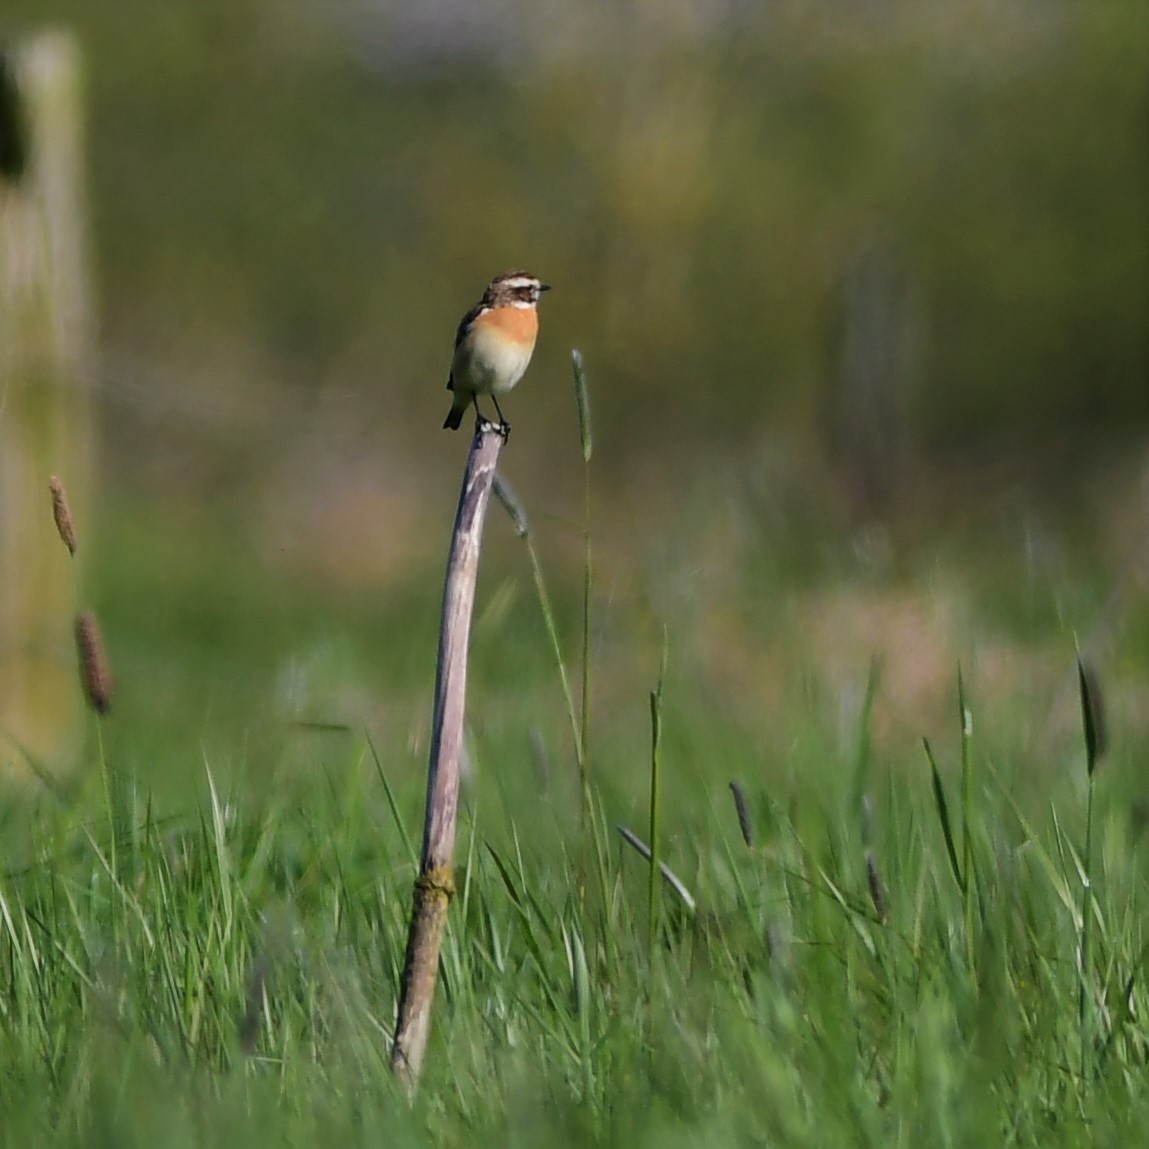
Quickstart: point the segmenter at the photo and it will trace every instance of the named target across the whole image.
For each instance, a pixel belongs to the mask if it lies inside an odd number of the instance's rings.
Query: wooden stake
[[[86,378],[92,371],[92,337],[83,204],[81,60],[74,36],[52,31],[22,41],[3,54],[0,81],[0,776],[27,775],[24,751],[55,767],[69,763],[83,730],[70,622],[75,612],[76,564],[60,541],[49,500],[49,481],[55,474],[65,481],[84,540],[91,537],[91,413]]]
[[[448,561],[439,642],[421,867],[415,886],[396,1029],[392,1051],[392,1068],[411,1094],[417,1087],[426,1047],[441,945],[449,903],[454,890],[454,849],[456,833],[460,755],[463,742],[468,645],[483,529],[504,435],[485,422],[476,431],[465,470]]]

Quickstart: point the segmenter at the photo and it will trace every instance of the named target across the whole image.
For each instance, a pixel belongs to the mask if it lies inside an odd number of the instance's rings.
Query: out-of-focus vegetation
[[[667,620],[723,703],[775,721],[800,670],[784,651],[801,634],[806,664],[842,685],[873,652],[889,656],[902,716],[915,731],[963,658],[991,639],[970,620],[990,615],[1006,639],[1066,642],[1068,627],[1143,668],[1144,474],[1133,450],[1148,426],[1149,218],[1144,126],[1149,92],[1149,10],[1119,3],[794,5],[592,4],[561,12],[525,5],[294,4],[260,0],[147,3],[6,0],[3,26],[11,34],[58,19],[78,30],[88,67],[90,197],[103,351],[88,373],[102,412],[104,486],[96,498],[92,588],[139,716],[198,723],[263,714],[268,691],[293,698],[320,682],[315,709],[344,719],[396,707],[395,687],[429,671],[439,571],[463,442],[439,430],[453,325],[494,269],[525,263],[551,280],[535,362],[509,408],[517,430],[503,463],[527,500],[549,567],[576,560],[580,476],[567,355],[576,343],[586,351],[597,426],[593,507],[605,653],[633,673],[636,651]],[[530,607],[514,539],[494,531],[485,560],[492,633]],[[903,504],[912,525],[847,533],[843,508]],[[535,648],[507,645],[488,681],[522,685]]]
[[[895,270],[893,314],[866,334],[877,358],[906,342],[886,387],[909,450],[1005,446],[1014,456],[1143,431],[1148,421],[1149,192],[1144,126],[1149,90],[1149,15],[1137,4],[660,5],[299,5],[259,0],[144,3],[7,0],[7,30],[59,18],[80,30],[90,67],[92,195],[103,313],[104,357],[96,373],[109,398],[121,473],[137,461],[151,479],[230,484],[294,449],[385,450],[404,463],[450,453],[437,428],[452,326],[495,269],[526,263],[553,282],[536,363],[514,408],[522,467],[544,468],[568,416],[564,361],[570,345],[584,346],[595,368],[605,466],[623,479],[629,458],[671,450],[687,430],[728,451],[793,428],[836,451],[852,438],[852,377],[844,365],[852,271],[876,246]],[[369,430],[351,448],[329,432],[346,424]]]
[[[780,6],[605,4],[546,14],[533,6],[299,5],[243,0],[150,4],[7,0],[4,25],[11,34],[56,19],[76,27],[88,62],[90,195],[103,347],[89,374],[103,414],[103,489],[98,493],[92,589],[143,715],[263,714],[269,680],[322,682],[323,711],[345,646],[357,647],[340,715],[374,713],[431,650],[439,568],[462,442],[439,431],[453,325],[494,269],[524,263],[552,280],[535,364],[510,405],[517,432],[503,461],[528,500],[548,565],[577,557],[578,461],[567,353],[585,349],[595,406],[594,522],[599,580],[621,666],[668,619],[724,702],[777,716],[788,637],[805,636],[810,666],[849,678],[872,652],[889,653],[912,726],[984,636],[969,621],[987,610],[1011,640],[1103,636],[1141,668],[1144,476],[1132,451],[1146,429],[1149,248],[1144,120],[1149,100],[1149,12],[1134,4]],[[493,534],[486,559],[491,627],[524,610],[524,572],[510,536]],[[919,512],[925,532],[841,532],[842,507],[902,503]],[[515,647],[490,678],[504,684],[534,657]],[[957,482],[922,483],[953,464]]]

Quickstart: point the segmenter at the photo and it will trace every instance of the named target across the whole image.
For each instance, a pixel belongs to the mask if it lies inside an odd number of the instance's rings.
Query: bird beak
[[[539,291],[543,292],[551,290],[551,285],[543,283],[539,283]]]

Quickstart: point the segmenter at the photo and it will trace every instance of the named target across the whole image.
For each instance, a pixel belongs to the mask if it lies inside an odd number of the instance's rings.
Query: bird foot
[[[504,419],[498,423],[494,423],[480,416],[476,421],[476,433],[480,434],[491,432],[498,434],[505,442],[509,439],[509,435],[511,430],[511,424]]]

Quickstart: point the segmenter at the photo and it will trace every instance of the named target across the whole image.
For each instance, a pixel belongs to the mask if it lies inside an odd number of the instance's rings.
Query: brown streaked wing
[[[473,322],[488,309],[486,304],[481,302],[473,307],[464,315],[457,328],[454,347],[457,351]],[[446,389],[450,391],[454,391],[453,374],[449,374]]]
[[[459,323],[456,334],[454,346],[457,349],[465,337],[469,328],[484,312],[488,310],[488,306],[484,303],[480,303],[469,310]]]

